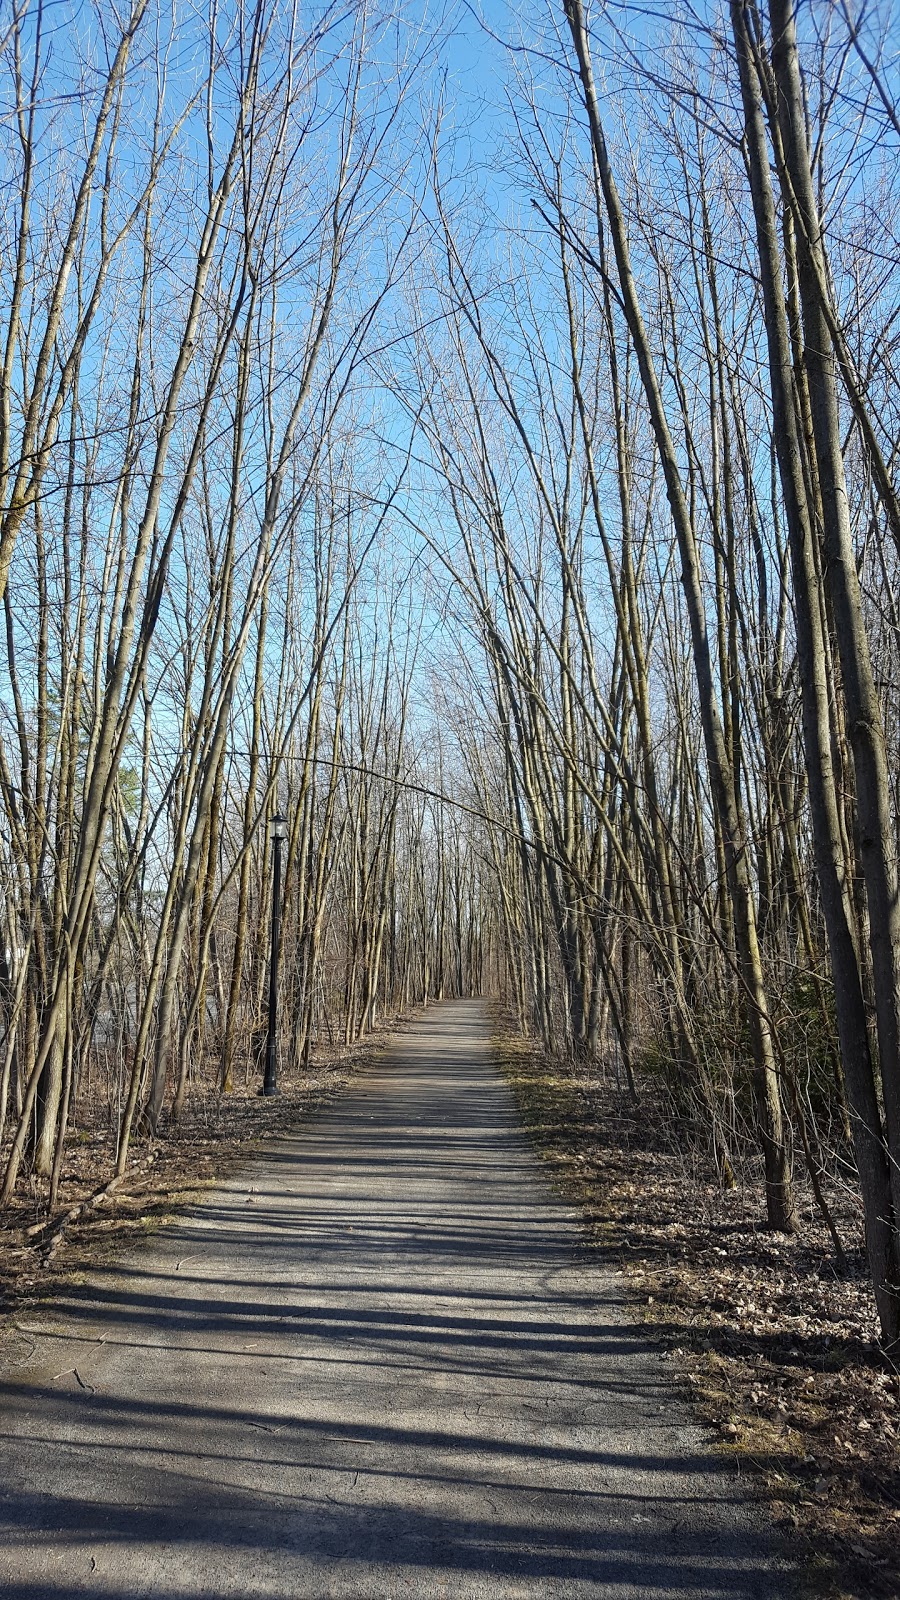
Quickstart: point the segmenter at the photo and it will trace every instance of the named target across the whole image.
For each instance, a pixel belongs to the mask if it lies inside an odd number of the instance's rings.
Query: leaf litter
[[[530,1044],[503,1037],[499,1056],[530,1131],[563,1194],[580,1204],[593,1243],[622,1273],[628,1307],[668,1352],[699,1416],[718,1430],[723,1450],[751,1468],[776,1522],[804,1546],[805,1577],[812,1595],[833,1600],[896,1600],[900,1593],[900,1372],[879,1346],[877,1318],[862,1245],[862,1217],[847,1194],[837,1215],[846,1246],[847,1270],[839,1275],[826,1229],[800,1181],[801,1222],[796,1237],[778,1235],[765,1228],[762,1186],[752,1172],[733,1190],[722,1189],[705,1160],[674,1139],[663,1109],[649,1100],[635,1109],[596,1067],[551,1062]]]

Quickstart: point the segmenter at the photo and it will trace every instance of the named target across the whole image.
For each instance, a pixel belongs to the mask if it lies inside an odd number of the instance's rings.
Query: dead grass
[[[539,1149],[551,1166],[558,1186],[582,1207],[597,1248],[621,1267],[631,1291],[631,1309],[673,1354],[699,1413],[719,1429],[723,1447],[751,1465],[778,1522],[802,1542],[811,1593],[843,1600],[896,1600],[900,1592],[900,1375],[878,1348],[874,1305],[859,1239],[860,1220],[848,1199],[838,1220],[849,1248],[849,1271],[838,1277],[825,1228],[801,1191],[803,1220],[798,1237],[787,1239],[764,1228],[761,1188],[754,1182],[725,1193],[698,1160],[673,1144],[672,1131],[651,1102],[629,1112],[619,1092],[583,1068],[562,1069],[522,1041],[503,1037],[499,1057]]]

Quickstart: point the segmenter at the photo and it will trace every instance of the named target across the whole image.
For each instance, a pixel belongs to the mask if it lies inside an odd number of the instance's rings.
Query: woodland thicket
[[[555,1056],[595,1060],[630,1100],[658,1093],[726,1185],[758,1169],[770,1226],[793,1231],[803,1184],[834,1230],[829,1199],[840,1187],[856,1196],[883,1339],[900,1338],[900,601],[899,24],[890,4],[731,4],[651,10],[570,0],[431,14],[420,4],[304,8],[279,0],[188,9],[13,0],[0,25],[0,593],[4,614],[0,691],[0,1139],[4,1204],[28,1186],[56,1206],[70,1142],[86,1119],[106,1119],[109,1170],[123,1172],[136,1141],[176,1133],[187,1100],[258,1077],[268,977],[272,818],[287,818],[280,984],[282,1071],[300,1071],[316,1043],[357,1040],[383,1015],[442,994],[494,993]]]

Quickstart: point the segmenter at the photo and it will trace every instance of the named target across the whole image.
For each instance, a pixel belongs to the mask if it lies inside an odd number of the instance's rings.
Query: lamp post
[[[277,1081],[277,992],[281,923],[281,881],[282,845],[286,837],[286,819],[277,813],[273,818],[272,840],[273,844],[273,869],[271,939],[269,981],[268,1023],[264,1079],[262,1092],[265,1097],[277,1096],[280,1092]]]

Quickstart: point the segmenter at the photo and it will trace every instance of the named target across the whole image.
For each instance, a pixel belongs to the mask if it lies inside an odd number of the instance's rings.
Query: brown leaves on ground
[[[724,1192],[701,1158],[674,1146],[671,1123],[650,1104],[631,1111],[619,1090],[598,1078],[596,1068],[561,1068],[517,1040],[501,1050],[505,1069],[540,1149],[553,1165],[559,1186],[584,1209],[598,1247],[621,1266],[633,1308],[669,1350],[701,1415],[719,1429],[724,1448],[754,1467],[779,1522],[805,1543],[804,1562],[812,1594],[851,1600],[895,1600],[900,1593],[900,1373],[878,1348],[875,1310],[861,1245],[861,1219],[849,1193],[836,1210],[850,1265],[844,1277],[837,1275],[831,1243],[809,1196],[798,1186],[803,1218],[798,1236],[789,1239],[766,1230],[761,1185],[753,1181]]]

